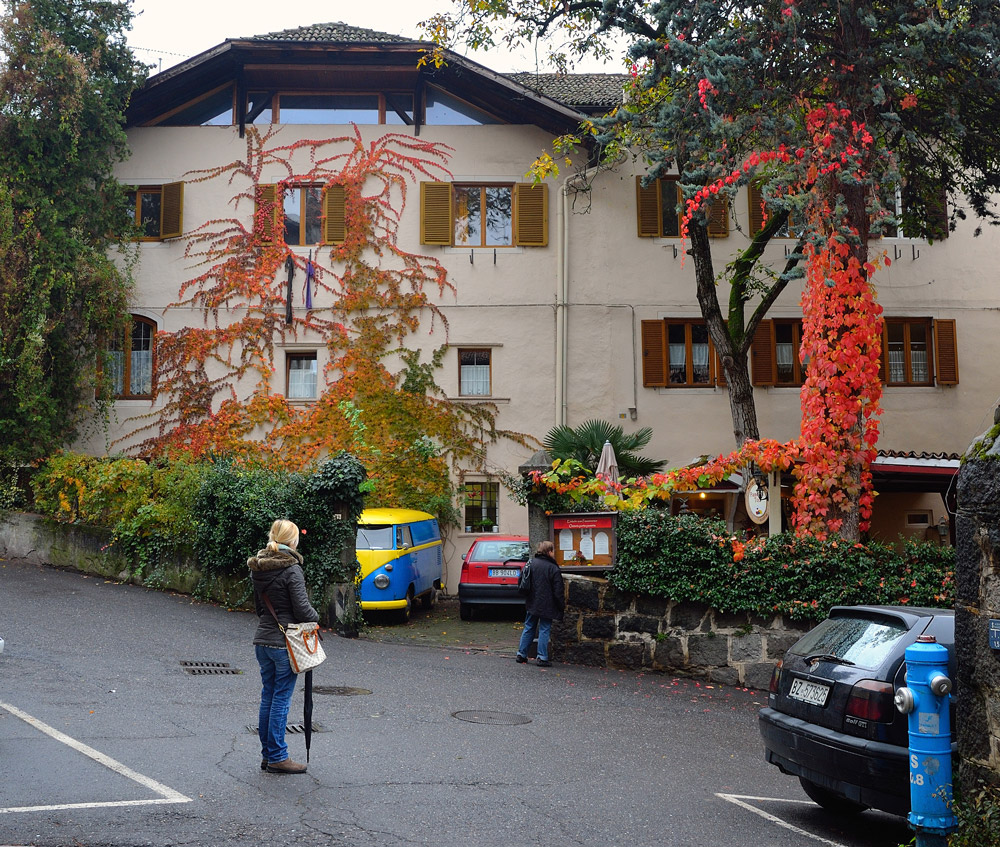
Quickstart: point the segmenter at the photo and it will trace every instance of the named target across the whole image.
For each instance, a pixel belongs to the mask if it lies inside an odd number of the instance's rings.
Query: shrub
[[[679,601],[699,601],[724,612],[750,612],[764,616],[778,614],[805,621],[824,619],[831,606],[867,603],[947,607],[954,605],[954,548],[906,540],[899,549],[883,543],[853,544],[838,539],[824,541],[787,534],[745,541],[727,532],[724,522],[692,516],[672,516],[660,510],[651,509],[618,514],[617,563],[609,578],[616,588]]]

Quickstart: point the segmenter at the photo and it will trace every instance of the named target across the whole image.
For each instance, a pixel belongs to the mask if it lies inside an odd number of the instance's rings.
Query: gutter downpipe
[[[555,425],[565,425],[567,421],[568,343],[568,295],[569,285],[568,262],[569,257],[568,246],[569,224],[568,199],[569,195],[568,184],[572,175],[563,180],[559,193],[559,212],[558,231],[560,240],[557,261],[556,324],[556,362]]]

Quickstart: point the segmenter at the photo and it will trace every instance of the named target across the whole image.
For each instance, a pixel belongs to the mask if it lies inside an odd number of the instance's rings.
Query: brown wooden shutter
[[[749,218],[749,233],[751,237],[755,236],[764,226],[764,218],[763,197],[759,187],[751,184],[748,188]]]
[[[324,244],[342,244],[346,237],[345,194],[344,186],[340,184],[326,186],[323,197],[324,233]]]
[[[519,183],[514,186],[514,212],[513,233],[515,245],[542,247],[547,246],[548,220],[548,184]]]
[[[935,319],[934,326],[935,362],[937,385],[957,385],[959,382],[956,323],[954,319]]]
[[[642,371],[644,387],[665,387],[667,383],[667,341],[666,324],[661,320],[641,320]]]
[[[420,243],[425,244],[450,246],[452,242],[452,185],[447,182],[421,182],[420,209],[421,213],[420,230]]]
[[[725,198],[717,197],[717,199],[711,203],[708,209],[708,235],[711,237],[726,237],[729,233],[729,224],[728,203]]]
[[[637,214],[637,233],[639,237],[656,237],[660,235],[660,198],[659,183],[655,181],[646,186],[642,186],[642,178],[637,175],[636,180]]]
[[[162,239],[176,238],[182,236],[183,191],[184,182],[176,182],[165,184],[161,187],[161,208],[160,235]]]
[[[776,366],[774,329],[772,320],[762,320],[756,329],[751,347],[752,382],[756,386],[770,386],[776,384]]]
[[[274,184],[259,184],[255,191],[255,204],[254,227],[260,227],[260,237],[265,243],[274,241],[279,228],[279,215],[281,211],[281,207],[278,201],[278,186]]]
[[[887,364],[888,343],[887,322],[883,319],[881,341],[881,347],[879,365],[879,378],[883,385],[887,384],[888,369]]]

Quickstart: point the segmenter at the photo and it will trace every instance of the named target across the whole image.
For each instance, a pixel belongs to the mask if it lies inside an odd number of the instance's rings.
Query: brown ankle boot
[[[307,772],[307,765],[295,762],[289,758],[280,762],[267,764],[267,772],[277,774],[301,774]]]

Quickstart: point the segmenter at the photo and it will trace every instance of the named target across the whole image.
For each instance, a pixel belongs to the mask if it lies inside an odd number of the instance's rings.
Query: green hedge
[[[698,601],[724,612],[748,612],[763,616],[778,614],[805,621],[824,619],[832,605],[868,603],[951,608],[954,604],[954,548],[924,542],[904,541],[899,548],[884,543],[853,544],[839,540],[825,542],[786,534],[744,543],[726,531],[725,523],[694,516],[671,516],[657,509],[619,514],[617,528],[617,563],[608,580],[618,589],[680,601]]]

